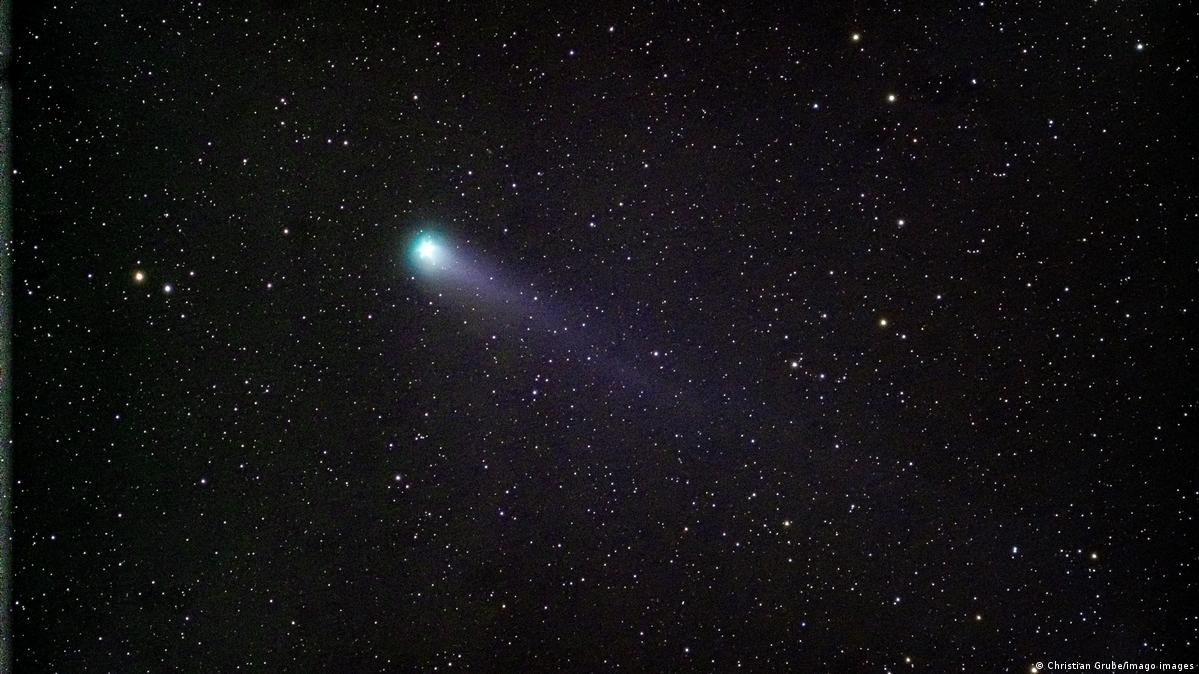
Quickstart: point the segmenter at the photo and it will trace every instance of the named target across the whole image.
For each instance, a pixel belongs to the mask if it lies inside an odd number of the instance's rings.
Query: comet
[[[459,242],[435,232],[422,230],[410,238],[403,252],[413,281],[428,291],[431,300],[448,309],[460,311],[475,326],[484,326],[491,335],[506,333],[515,336],[521,344],[540,353],[549,361],[572,362],[600,375],[632,398],[630,404],[653,407],[659,415],[663,411],[678,433],[697,433],[694,418],[718,419],[722,412],[740,417],[763,414],[762,408],[746,401],[736,401],[737,394],[694,384],[693,377],[668,377],[657,369],[649,369],[634,352],[620,347],[619,330],[598,320],[586,320],[589,310],[560,298],[554,301],[528,283],[509,278],[481,254],[470,249],[467,242]],[[727,435],[727,428],[736,427],[736,420],[706,429],[703,433],[721,435],[728,444],[744,444],[744,435]]]

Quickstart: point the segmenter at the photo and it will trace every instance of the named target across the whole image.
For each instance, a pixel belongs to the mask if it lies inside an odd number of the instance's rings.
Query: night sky
[[[14,157],[14,661],[16,671],[673,672],[1027,672],[1039,661],[1189,662],[1198,650],[1194,338],[1185,327],[1196,308],[1194,161],[1195,8],[1163,2],[652,4],[385,3],[367,8],[320,3],[80,2],[20,2],[13,19]]]

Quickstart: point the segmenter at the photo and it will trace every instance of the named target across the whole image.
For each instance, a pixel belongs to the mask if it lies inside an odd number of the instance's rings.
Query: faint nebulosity
[[[1195,248],[1194,7],[1168,2],[1018,3],[375,3],[24,2],[14,14],[14,472],[14,659],[16,671],[673,672],[1015,672],[1041,661],[1184,662],[1196,654],[1194,388]]]

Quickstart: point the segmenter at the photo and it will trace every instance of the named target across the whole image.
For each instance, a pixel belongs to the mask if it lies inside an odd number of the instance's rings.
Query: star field
[[[1194,8],[1168,3],[551,4],[113,3],[23,3],[14,14],[13,659],[16,671],[1026,672],[1038,661],[1190,662],[1196,650],[1193,424],[1194,202]]]

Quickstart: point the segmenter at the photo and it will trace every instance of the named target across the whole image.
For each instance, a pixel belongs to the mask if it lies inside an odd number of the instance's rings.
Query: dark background
[[[1192,660],[1199,628],[1195,600],[1194,340],[1183,324],[1195,310],[1194,201],[1194,8],[1163,3],[870,3],[779,6],[411,3],[370,9],[326,3],[21,2],[14,15],[15,419],[14,659],[17,671],[1027,671],[1036,660]],[[493,268],[528,306],[502,309],[448,295],[415,276],[403,251],[422,229]]]

